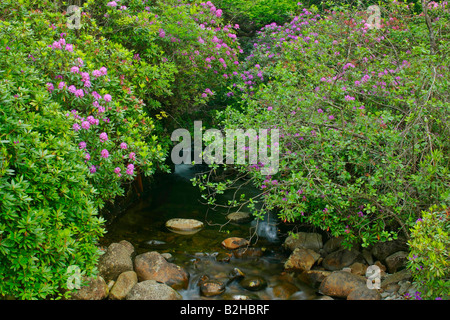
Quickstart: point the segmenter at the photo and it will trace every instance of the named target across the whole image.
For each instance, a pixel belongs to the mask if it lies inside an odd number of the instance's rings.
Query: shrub
[[[71,124],[60,105],[52,100],[40,71],[31,65],[26,50],[27,44],[16,41],[0,46],[0,69],[4,75],[0,83],[0,258],[0,296],[9,295],[22,299],[59,298],[64,295],[68,277],[67,266],[76,265],[88,276],[96,272],[96,259],[99,254],[96,242],[103,233],[103,219],[97,216],[97,209],[94,205],[96,193],[88,179],[88,168],[80,161],[81,153],[73,142],[76,134],[71,129]],[[0,39],[4,41],[6,33],[13,38],[20,35],[31,36],[29,30],[23,34],[23,23],[9,23],[0,21]]]
[[[418,289],[417,298],[430,299],[450,299],[450,262],[449,258],[450,250],[450,220],[449,216],[450,212],[449,208],[434,206],[427,211],[422,211],[422,216],[411,229],[411,239],[408,243],[410,249],[408,267],[413,275],[415,287]]]
[[[368,14],[345,9],[322,14],[303,8],[302,13],[282,27],[274,23],[265,27],[255,41],[254,48],[229,85],[231,91],[228,109],[218,114],[224,129],[244,129],[255,128],[278,129],[280,133],[279,171],[270,177],[260,173],[262,164],[238,166],[248,183],[253,182],[261,191],[255,199],[262,203],[262,210],[275,210],[282,222],[305,223],[329,232],[334,236],[344,235],[348,244],[359,240],[363,246],[395,238],[400,233],[408,237],[410,228],[420,211],[435,203],[449,202],[449,126],[450,102],[447,86],[449,81],[446,43],[442,42],[440,55],[429,55],[428,31],[421,16],[406,18],[404,8],[392,5],[382,23],[382,29],[370,29],[364,24]],[[203,186],[222,191],[233,184],[234,180],[217,184],[205,180]],[[444,15],[438,22],[446,31],[449,27],[448,17]],[[218,193],[209,193],[213,197]]]

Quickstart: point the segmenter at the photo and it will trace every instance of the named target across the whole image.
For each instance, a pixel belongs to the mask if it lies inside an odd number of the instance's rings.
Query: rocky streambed
[[[415,290],[411,283],[411,274],[405,268],[407,246],[401,241],[393,241],[376,244],[371,249],[363,249],[356,246],[350,250],[343,247],[341,238],[332,238],[324,242],[320,233],[299,232],[286,238],[282,244],[278,252],[250,244],[247,239],[236,237],[225,238],[220,244],[222,250],[180,255],[179,259],[170,253],[153,250],[141,253],[136,252],[134,245],[125,240],[111,243],[100,258],[98,268],[99,274],[96,278],[86,279],[88,283],[75,293],[71,298],[82,300],[171,300],[194,299],[245,300],[270,300],[274,299],[291,300],[299,299],[304,300],[314,299],[325,300],[337,299],[358,300],[383,300],[403,299],[404,294],[414,295]],[[378,272],[368,272],[368,268],[376,270]]]

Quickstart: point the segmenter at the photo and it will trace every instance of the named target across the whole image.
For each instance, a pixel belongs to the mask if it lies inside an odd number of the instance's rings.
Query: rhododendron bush
[[[394,3],[388,7],[380,29],[371,28],[366,24],[368,13],[347,10],[318,13],[305,8],[289,23],[283,25],[269,24],[259,32],[252,50],[230,81],[229,107],[217,115],[225,129],[274,128],[280,131],[280,162],[278,172],[270,177],[259,173],[265,164],[239,166],[242,176],[251,180],[261,191],[255,198],[236,199],[231,205],[239,208],[244,204],[253,207],[259,202],[257,214],[262,216],[265,210],[274,210],[285,223],[305,223],[325,231],[334,236],[343,235],[349,244],[357,240],[364,246],[380,241],[401,237],[409,237],[410,231],[421,211],[434,204],[450,201],[449,131],[450,99],[448,88],[449,82],[448,10],[430,7],[430,16],[438,33],[439,52],[431,55],[428,31],[422,16],[409,16],[410,10],[402,4]],[[235,187],[236,179],[219,182],[208,181],[208,175],[195,182],[211,189],[208,194],[210,203],[218,203],[213,199],[228,187]]]

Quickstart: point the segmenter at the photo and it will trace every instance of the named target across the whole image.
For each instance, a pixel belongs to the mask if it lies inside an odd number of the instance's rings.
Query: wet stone
[[[171,231],[175,233],[185,235],[189,235],[194,234],[203,229],[204,225],[202,222],[194,219],[187,219],[175,218],[167,221],[165,225]]]
[[[250,277],[246,277],[242,280],[241,280],[239,284],[246,289],[252,291],[258,291],[264,289],[267,285],[267,283],[265,279],[259,276],[248,276]]]

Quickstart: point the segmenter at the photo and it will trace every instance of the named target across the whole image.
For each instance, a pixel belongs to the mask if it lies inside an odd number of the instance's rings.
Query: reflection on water
[[[194,177],[198,167],[183,164],[176,166],[174,173],[162,176],[156,183],[148,199],[142,199],[124,214],[111,224],[102,244],[106,246],[113,242],[124,240],[131,242],[135,247],[138,254],[150,251],[167,252],[173,256],[173,262],[185,268],[190,273],[190,284],[188,289],[179,291],[185,299],[206,299],[200,296],[197,284],[201,276],[207,274],[210,278],[227,279],[228,283],[225,293],[207,299],[224,299],[229,298],[233,295],[246,295],[256,299],[273,299],[272,287],[280,282],[284,263],[288,256],[280,246],[281,240],[277,232],[277,224],[276,217],[271,214],[267,214],[262,222],[254,220],[248,224],[240,225],[228,223],[225,217],[228,212],[224,211],[208,212],[207,207],[199,202],[200,192],[189,180]],[[221,242],[231,236],[252,239],[252,245],[265,251],[262,257],[244,258],[231,257],[230,262],[221,262],[216,259],[217,255],[230,253],[221,247]],[[205,224],[204,229],[192,235],[182,235],[170,232],[165,226],[166,221],[173,218],[188,218],[200,220]],[[229,273],[236,267],[248,276],[262,276],[269,284],[265,290],[250,292],[242,287],[237,280],[230,281]],[[299,292],[310,292],[298,284]],[[245,192],[249,193],[254,192],[247,186]],[[253,234],[257,230],[257,237]]]

